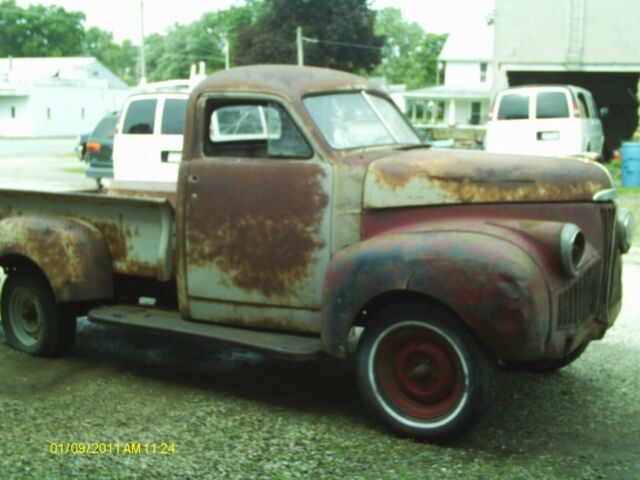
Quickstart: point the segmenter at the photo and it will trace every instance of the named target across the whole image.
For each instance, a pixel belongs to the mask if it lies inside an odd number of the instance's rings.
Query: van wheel
[[[76,329],[76,319],[73,314],[57,306],[52,292],[47,281],[40,272],[32,269],[20,269],[10,273],[3,286],[0,302],[3,328],[7,342],[14,348],[33,355],[42,356],[53,356],[61,354],[70,349],[74,342]]]
[[[478,419],[488,402],[489,393],[493,387],[491,365],[472,337],[460,324],[455,316],[443,309],[417,305],[398,305],[381,312],[374,320],[374,324],[365,330],[358,346],[356,362],[358,384],[364,401],[369,409],[389,428],[395,433],[432,441],[440,441],[454,438],[470,428]]]

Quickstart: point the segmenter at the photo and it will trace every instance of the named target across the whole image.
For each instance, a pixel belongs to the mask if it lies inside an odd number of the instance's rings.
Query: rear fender
[[[536,358],[543,353],[549,335],[550,295],[544,276],[537,265],[522,248],[506,240],[482,233],[464,232],[439,232],[435,231],[379,236],[344,249],[333,258],[325,278],[322,338],[325,352],[338,357],[346,355],[346,344],[349,331],[367,303],[388,292],[404,291],[420,294],[446,306],[456,313],[487,349],[497,356],[508,358]]]
[[[57,303],[94,300],[113,297],[113,283],[110,253],[101,232],[92,225],[73,218],[40,216],[16,216],[6,218],[0,221],[0,265],[7,267],[15,266],[20,258],[28,260],[38,266],[49,282]]]

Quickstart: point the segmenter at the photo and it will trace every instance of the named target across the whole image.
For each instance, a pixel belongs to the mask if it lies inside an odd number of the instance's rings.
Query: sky
[[[429,33],[448,33],[461,29],[471,29],[475,23],[482,22],[493,6],[495,0],[371,0],[371,6],[375,9],[394,7],[401,9],[405,21],[416,21]],[[28,4],[58,5],[69,11],[81,11],[85,13],[87,27],[96,26],[104,30],[113,32],[115,41],[121,42],[125,39],[131,39],[135,44],[140,42],[140,0],[18,0],[17,4],[25,8]],[[164,0],[144,0],[144,33],[162,33],[175,23],[186,24],[198,19],[203,12],[227,9],[231,6],[239,6],[243,4],[243,0],[180,0],[176,2]]]

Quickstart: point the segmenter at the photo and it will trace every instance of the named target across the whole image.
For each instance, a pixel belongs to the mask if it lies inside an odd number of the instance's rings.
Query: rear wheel
[[[488,393],[492,389],[491,368],[488,360],[470,335],[459,323],[457,318],[443,309],[417,305],[405,306],[398,305],[386,310],[377,316],[373,325],[365,330],[358,348],[357,365],[358,384],[365,403],[391,430],[399,434],[435,441],[451,439],[471,427],[478,419],[488,400]]]
[[[10,273],[4,284],[0,301],[3,328],[7,342],[14,348],[37,356],[52,356],[62,354],[72,347],[75,338],[76,320],[74,315],[68,311],[57,306],[52,292],[47,281],[42,274],[34,269],[25,268]]]

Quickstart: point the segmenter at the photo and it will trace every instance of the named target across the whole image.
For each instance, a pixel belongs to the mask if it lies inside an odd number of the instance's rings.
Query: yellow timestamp
[[[164,456],[176,454],[175,443],[169,442],[149,442],[151,443],[142,442],[50,442],[48,450],[50,454],[55,455],[156,455]]]

